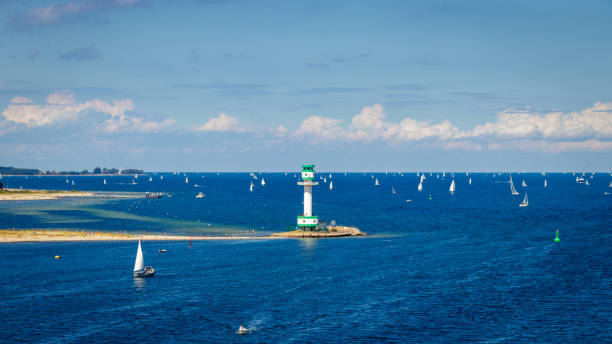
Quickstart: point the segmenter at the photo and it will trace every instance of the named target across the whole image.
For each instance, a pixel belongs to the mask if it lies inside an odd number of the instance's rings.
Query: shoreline
[[[213,241],[218,240],[265,240],[333,238],[346,237],[367,236],[367,234],[361,232],[357,233],[339,232],[334,233],[312,232],[310,236],[300,231],[298,236],[296,231],[275,233],[265,236],[237,236],[229,235],[223,236],[183,235],[149,234],[117,233],[90,231],[51,230],[39,229],[35,230],[7,229],[0,229],[0,244],[5,243],[36,242],[61,242],[104,241],[135,241],[140,238],[143,241],[204,241],[209,240]]]
[[[88,191],[66,190],[48,190],[26,189],[20,189],[6,188],[0,192],[0,201],[22,201],[45,200],[55,200],[64,198],[77,197],[102,198],[144,198],[146,194],[137,192],[120,192]]]
[[[136,241],[140,238],[143,241],[187,241],[192,240],[196,241],[211,240],[259,240],[278,239],[280,238],[269,236],[227,236],[175,235],[153,234],[143,234],[139,236],[138,234],[122,233],[97,232],[93,231],[84,232],[55,230],[7,230],[0,230],[0,243],[39,242],[60,242],[83,241]]]

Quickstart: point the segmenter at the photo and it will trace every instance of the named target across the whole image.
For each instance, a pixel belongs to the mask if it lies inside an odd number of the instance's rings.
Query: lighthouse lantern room
[[[297,217],[297,225],[299,229],[308,230],[318,229],[318,217],[313,215],[312,208],[312,186],[317,185],[319,183],[314,181],[314,165],[302,165],[302,170],[301,174],[302,180],[298,182],[298,185],[304,186],[304,199],[303,203],[304,207],[303,214]]]

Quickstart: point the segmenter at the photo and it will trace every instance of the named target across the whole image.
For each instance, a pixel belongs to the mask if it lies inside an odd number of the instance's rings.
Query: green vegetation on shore
[[[95,167],[91,173],[86,169],[79,172],[77,171],[59,171],[55,170],[49,171],[44,171],[37,169],[24,168],[6,167],[0,166],[0,174],[5,175],[87,175],[110,174],[144,174],[144,171],[140,169],[129,169],[119,170],[115,168],[107,168]]]

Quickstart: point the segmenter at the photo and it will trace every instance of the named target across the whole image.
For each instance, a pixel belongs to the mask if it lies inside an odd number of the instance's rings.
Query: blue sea
[[[609,173],[586,174],[591,185],[577,184],[573,174],[512,174],[519,196],[511,196],[507,175],[455,173],[456,194],[448,193],[452,177],[429,172],[420,193],[416,173],[331,173],[325,173],[314,189],[313,211],[322,219],[360,228],[371,235],[365,238],[195,241],[186,242],[143,241],[145,264],[155,266],[156,276],[146,279],[132,278],[137,242],[77,242],[0,244],[0,342],[49,343],[333,343],[410,342],[433,343],[612,343],[612,191]],[[136,232],[200,235],[263,235],[292,228],[302,209],[303,189],[295,184],[300,174],[258,173],[254,191],[249,193],[249,173],[159,173],[142,176],[80,176],[66,177],[2,176],[4,187],[119,192],[164,192],[162,199],[126,198],[81,198],[41,201],[0,202],[0,227],[20,229],[68,229],[81,231]],[[234,333],[241,324],[251,330],[245,337]],[[529,207],[518,208],[526,191],[529,196]],[[553,242],[557,229],[561,242]],[[199,191],[207,197],[194,198]],[[376,187],[372,175],[381,182]],[[335,190],[328,190],[331,179]]]

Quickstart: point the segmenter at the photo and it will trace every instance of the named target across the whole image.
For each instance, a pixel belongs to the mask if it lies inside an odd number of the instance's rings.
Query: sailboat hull
[[[138,271],[134,271],[134,277],[139,277],[141,278],[150,277],[154,276],[155,272],[155,270],[154,268],[150,266],[147,266],[143,269]]]

